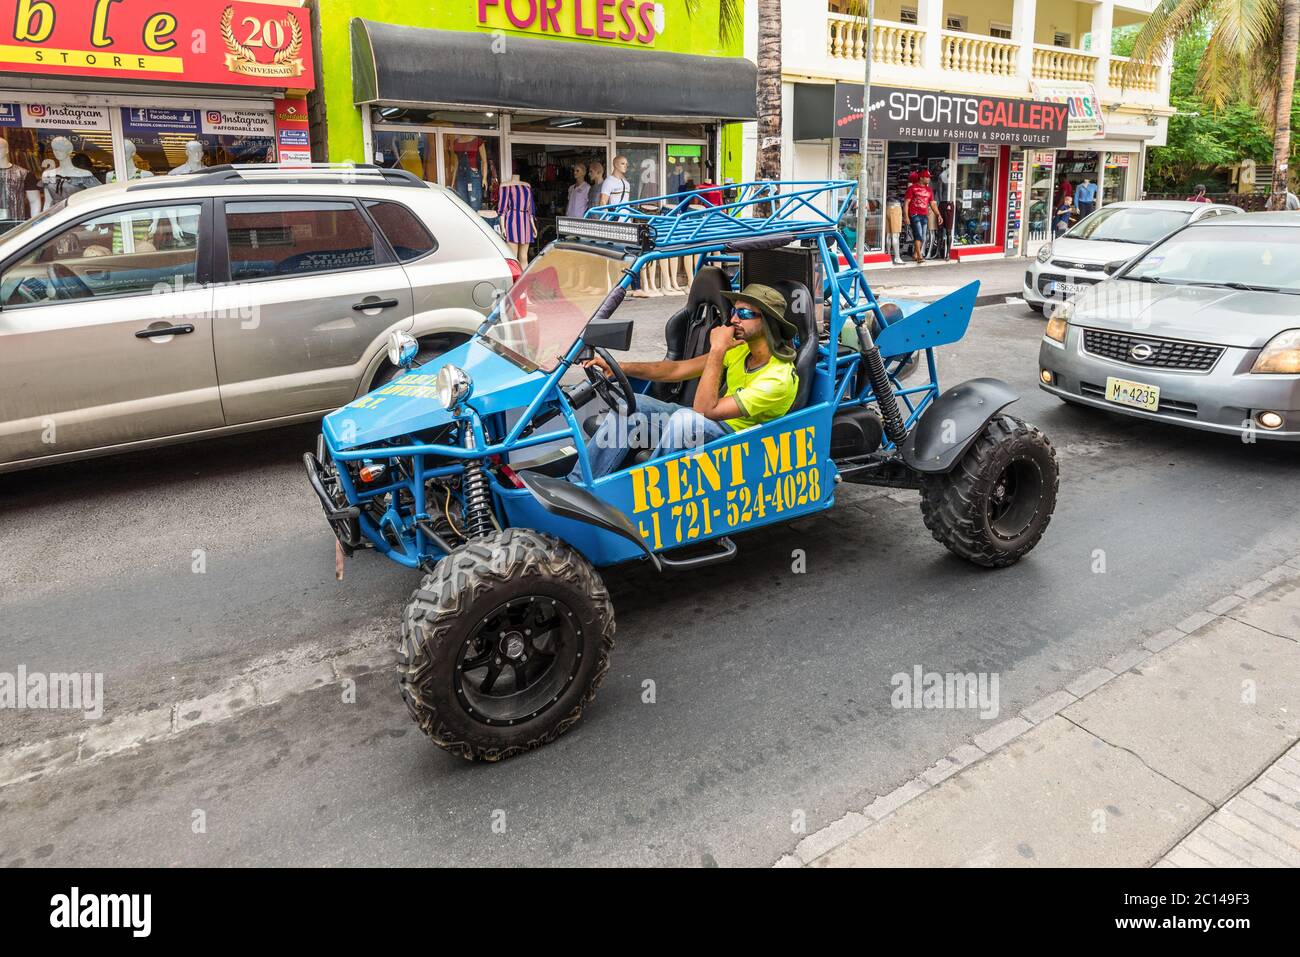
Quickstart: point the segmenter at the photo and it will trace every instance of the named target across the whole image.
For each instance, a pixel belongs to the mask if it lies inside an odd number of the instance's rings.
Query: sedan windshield
[[[1149,251],[1124,275],[1125,279],[1181,285],[1204,285],[1240,289],[1300,293],[1300,228],[1283,226],[1256,227],[1196,225],[1185,230]]]
[[[1187,222],[1192,214],[1182,210],[1143,206],[1107,206],[1086,217],[1065,234],[1065,238],[1087,240],[1127,242],[1150,244]]]
[[[619,258],[577,248],[558,246],[551,247],[531,263],[505,296],[484,335],[488,346],[528,370],[553,371],[584,329],[589,319],[620,279],[625,263]]]

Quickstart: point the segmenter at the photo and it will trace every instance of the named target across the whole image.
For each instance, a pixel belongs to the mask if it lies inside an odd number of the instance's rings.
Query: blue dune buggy
[[[642,559],[662,571],[698,569],[734,556],[734,534],[829,509],[840,481],[920,489],[922,517],[936,539],[962,558],[990,568],[1012,564],[1034,547],[1050,520],[1059,487],[1055,453],[1041,432],[1002,411],[1018,397],[1004,382],[981,377],[939,394],[934,348],[961,339],[971,318],[977,281],[932,304],[877,301],[838,226],[853,199],[854,182],[742,183],[723,207],[691,192],[596,208],[583,219],[560,219],[557,240],[540,253],[471,340],[422,367],[413,366],[419,344],[395,332],[388,359],[405,372],[326,417],[316,453],[304,455],[308,478],[345,553],[369,547],[424,575],[403,613],[399,659],[401,692],[416,722],[439,746],[472,760],[495,760],[545,744],[575,725],[603,678],[614,635],[614,610],[596,569]],[[631,413],[645,393],[690,406],[696,383],[650,383],[627,378],[611,353],[631,346],[632,322],[615,314],[643,268],[658,259],[685,255],[698,263],[686,306],[666,321],[666,358],[689,359],[708,349],[708,330],[730,319],[724,292],[755,281],[780,290],[796,327],[797,398],[785,416],[658,459],[649,438],[614,473],[593,480],[585,444],[607,407]],[[599,354],[613,375],[581,360]]]

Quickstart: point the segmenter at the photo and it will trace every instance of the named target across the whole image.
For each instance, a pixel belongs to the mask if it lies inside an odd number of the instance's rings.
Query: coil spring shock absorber
[[[490,534],[494,528],[491,497],[488,479],[480,458],[465,461],[462,483],[465,523],[465,534],[467,539],[475,539]],[[472,428],[466,423],[465,448],[471,450],[476,447]]]
[[[900,445],[906,435],[904,423],[878,347],[866,327],[866,322],[855,322],[856,331],[867,373],[877,404],[881,412],[885,434],[895,446]]]

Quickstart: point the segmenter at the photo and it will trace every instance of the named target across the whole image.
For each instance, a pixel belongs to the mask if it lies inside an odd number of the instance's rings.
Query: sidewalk
[[[934,300],[977,279],[981,284],[976,306],[1000,304],[1009,296],[1020,297],[1023,287],[1023,278],[1030,260],[1019,257],[961,262],[926,263],[866,269],[865,275],[876,294],[911,299]]]
[[[1300,561],[1300,555],[1118,657],[982,733],[912,781],[802,840],[777,866],[1300,866]]]

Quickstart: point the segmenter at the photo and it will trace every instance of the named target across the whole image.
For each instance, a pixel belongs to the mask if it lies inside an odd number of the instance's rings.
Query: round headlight
[[[387,352],[388,361],[395,367],[408,368],[414,360],[419,350],[418,342],[410,335],[399,330],[395,330],[390,333]]]
[[[1046,263],[1049,259],[1052,253],[1052,245],[1050,242],[1041,246],[1035,257],[1038,263]]]
[[[468,374],[463,370],[451,364],[446,364],[439,370],[436,380],[436,389],[439,400],[449,411],[466,399],[471,391],[472,383]]]

